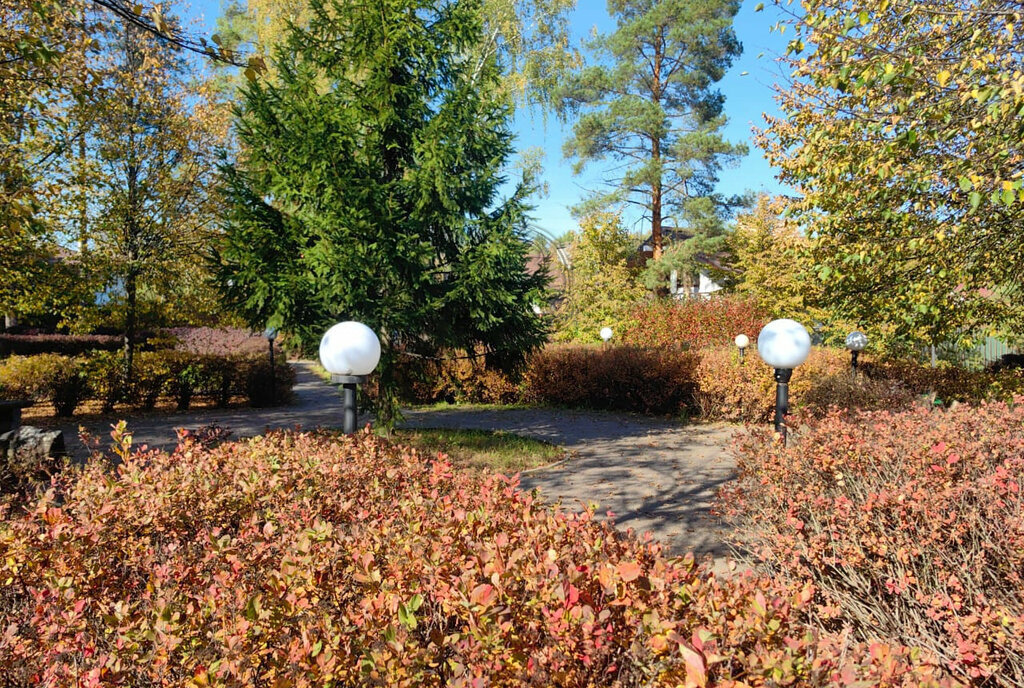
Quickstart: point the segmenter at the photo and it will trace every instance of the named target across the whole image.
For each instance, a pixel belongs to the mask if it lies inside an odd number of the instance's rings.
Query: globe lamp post
[[[347,435],[356,431],[357,408],[357,385],[366,381],[367,377],[375,368],[380,360],[381,350],[379,339],[370,328],[360,322],[348,321],[333,325],[324,335],[320,343],[319,354],[321,363],[326,370],[331,373],[331,383],[341,385],[343,392],[343,430]]]
[[[278,328],[268,326],[262,335],[267,339],[269,346],[270,377],[271,391],[271,402],[276,404],[276,373],[274,355],[274,342],[279,332]]]
[[[742,334],[737,335],[734,341],[739,350],[739,355],[741,364],[744,361],[746,349],[750,346],[750,341],[748,335]]]
[[[860,352],[864,350],[868,343],[868,339],[866,335],[859,331],[853,331],[846,337],[845,342],[846,347],[851,353],[851,368],[854,375],[856,375],[858,366],[858,359]]]
[[[613,330],[609,327],[605,327],[600,330],[600,336],[605,343],[606,343],[612,338],[613,334]]]
[[[805,361],[810,352],[811,342],[809,332],[799,323],[790,319],[779,319],[771,322],[762,329],[758,337],[757,345],[760,356],[768,365],[775,369],[774,377],[777,383],[777,389],[775,409],[775,429],[785,446],[787,435],[785,417],[788,413],[788,385],[794,369]]]

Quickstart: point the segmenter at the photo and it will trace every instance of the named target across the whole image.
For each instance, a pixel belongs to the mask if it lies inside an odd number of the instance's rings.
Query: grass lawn
[[[447,454],[454,465],[480,471],[499,472],[507,475],[549,464],[563,459],[566,455],[566,450],[549,443],[501,431],[466,429],[403,429],[394,431],[393,440],[410,445],[425,454],[435,455],[439,452]]]

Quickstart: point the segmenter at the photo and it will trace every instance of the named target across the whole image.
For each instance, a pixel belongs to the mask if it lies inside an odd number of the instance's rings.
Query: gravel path
[[[457,409],[407,411],[404,427],[440,427],[503,430],[548,441],[566,448],[571,453],[568,461],[524,475],[521,483],[528,489],[537,488],[546,499],[572,507],[592,502],[597,504],[600,515],[611,510],[618,525],[638,532],[651,531],[674,555],[692,551],[700,555],[711,554],[720,566],[728,551],[723,542],[721,526],[709,515],[715,491],[732,477],[734,465],[723,449],[734,429],[730,426],[710,424],[684,425],[677,422],[620,414],[542,409]],[[296,403],[286,407],[266,409],[238,408],[140,417],[128,422],[137,446],[174,447],[176,427],[194,428],[214,424],[228,429],[238,438],[263,434],[267,429],[326,426],[337,427],[341,422],[341,400],[335,388],[325,384],[302,363],[297,363]],[[81,457],[88,452],[77,438],[79,423],[62,424],[71,454]],[[104,440],[109,434],[111,420],[103,419],[82,422],[91,434]],[[360,425],[371,418],[360,417]]]

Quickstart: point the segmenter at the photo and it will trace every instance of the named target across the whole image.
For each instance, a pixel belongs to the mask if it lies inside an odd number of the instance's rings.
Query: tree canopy
[[[362,320],[380,335],[385,350],[379,370],[382,398],[377,417],[387,424],[395,412],[390,374],[399,354],[433,355],[445,347],[487,350],[492,363],[513,364],[545,339],[545,329],[530,307],[542,302],[546,276],[525,274],[528,179],[520,181],[509,198],[499,198],[503,166],[512,152],[508,102],[500,96],[500,72],[495,58],[478,66],[464,57],[481,39],[480,3],[469,0],[383,0],[373,6],[336,0],[312,0],[306,28],[292,24],[274,57],[278,77],[246,85],[235,125],[244,153],[237,163],[224,166],[228,206],[220,255],[220,285],[251,326],[277,325],[292,333],[306,350],[314,348],[327,327],[337,320]]]
[[[475,5],[482,27],[476,41],[465,49],[476,70],[483,69],[490,60],[496,59],[505,75],[501,85],[502,91],[513,100],[530,104],[546,104],[552,102],[558,85],[566,73],[580,65],[580,55],[570,44],[568,18],[577,0],[481,0]],[[284,41],[290,26],[306,27],[312,15],[311,3],[306,0],[230,0],[218,22],[217,41],[224,47],[237,51],[247,44],[258,54],[273,55],[276,46]],[[275,70],[271,58],[270,71]]]
[[[564,340],[595,343],[600,341],[599,331],[604,327],[611,327],[621,334],[629,317],[629,312],[644,295],[644,289],[637,282],[627,260],[636,252],[635,239],[628,234],[622,225],[621,216],[608,212],[596,212],[582,218],[570,250],[572,259],[571,281],[566,296],[558,312],[559,327],[557,337]]]
[[[824,281],[824,304],[859,321],[887,324],[897,336],[933,342],[969,337],[1000,328],[1018,329],[1024,321],[1024,213],[1024,149],[1024,57],[1019,34],[1024,3],[1004,0],[869,0],[804,0],[799,10],[777,1],[785,26],[794,29],[785,63],[792,71],[792,81],[779,89],[780,118],[770,118],[760,142],[785,181],[803,193],[793,210],[813,240],[818,277]]]
[[[724,97],[714,87],[742,49],[731,25],[740,3],[736,0],[608,0],[608,10],[618,24],[612,34],[596,36],[591,45],[595,59],[565,88],[563,105],[571,113],[579,113],[572,138],[564,144],[565,156],[576,159],[577,172],[589,163],[609,157],[620,164],[621,175],[608,181],[610,189],[597,193],[584,210],[625,201],[639,206],[650,222],[655,259],[661,257],[663,220],[670,215],[691,230],[720,229],[726,213],[742,199],[724,197],[715,190],[720,170],[746,152],[745,146],[728,143],[720,133],[727,120],[723,113]]]

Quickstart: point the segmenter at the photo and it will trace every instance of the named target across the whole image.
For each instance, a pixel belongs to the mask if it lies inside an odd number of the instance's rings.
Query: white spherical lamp
[[[320,343],[319,354],[321,363],[326,370],[334,375],[359,377],[369,375],[375,368],[380,360],[381,350],[379,339],[370,328],[360,322],[348,321],[333,325],[324,335]]]
[[[750,344],[749,337],[745,334],[738,334],[735,339],[735,344],[738,348],[742,350],[748,348]]]
[[[758,337],[757,344],[759,354],[764,362],[775,369],[784,370],[791,370],[804,362],[810,353],[811,345],[810,335],[804,326],[792,319],[778,319],[771,322],[762,329]]]
[[[859,352],[864,350],[868,343],[868,339],[866,335],[859,331],[849,333],[845,340],[846,348],[852,352]]]
[[[600,335],[602,339],[606,342],[610,340],[613,335],[613,330],[609,327],[605,327],[600,330]]]
[[[787,438],[787,430],[785,418],[789,411],[788,384],[795,368],[805,361],[809,354],[811,346],[810,335],[804,326],[792,319],[779,319],[771,322],[762,329],[758,337],[757,345],[760,356],[767,364],[775,369],[774,377],[777,384],[775,410],[775,429],[784,446]]]

